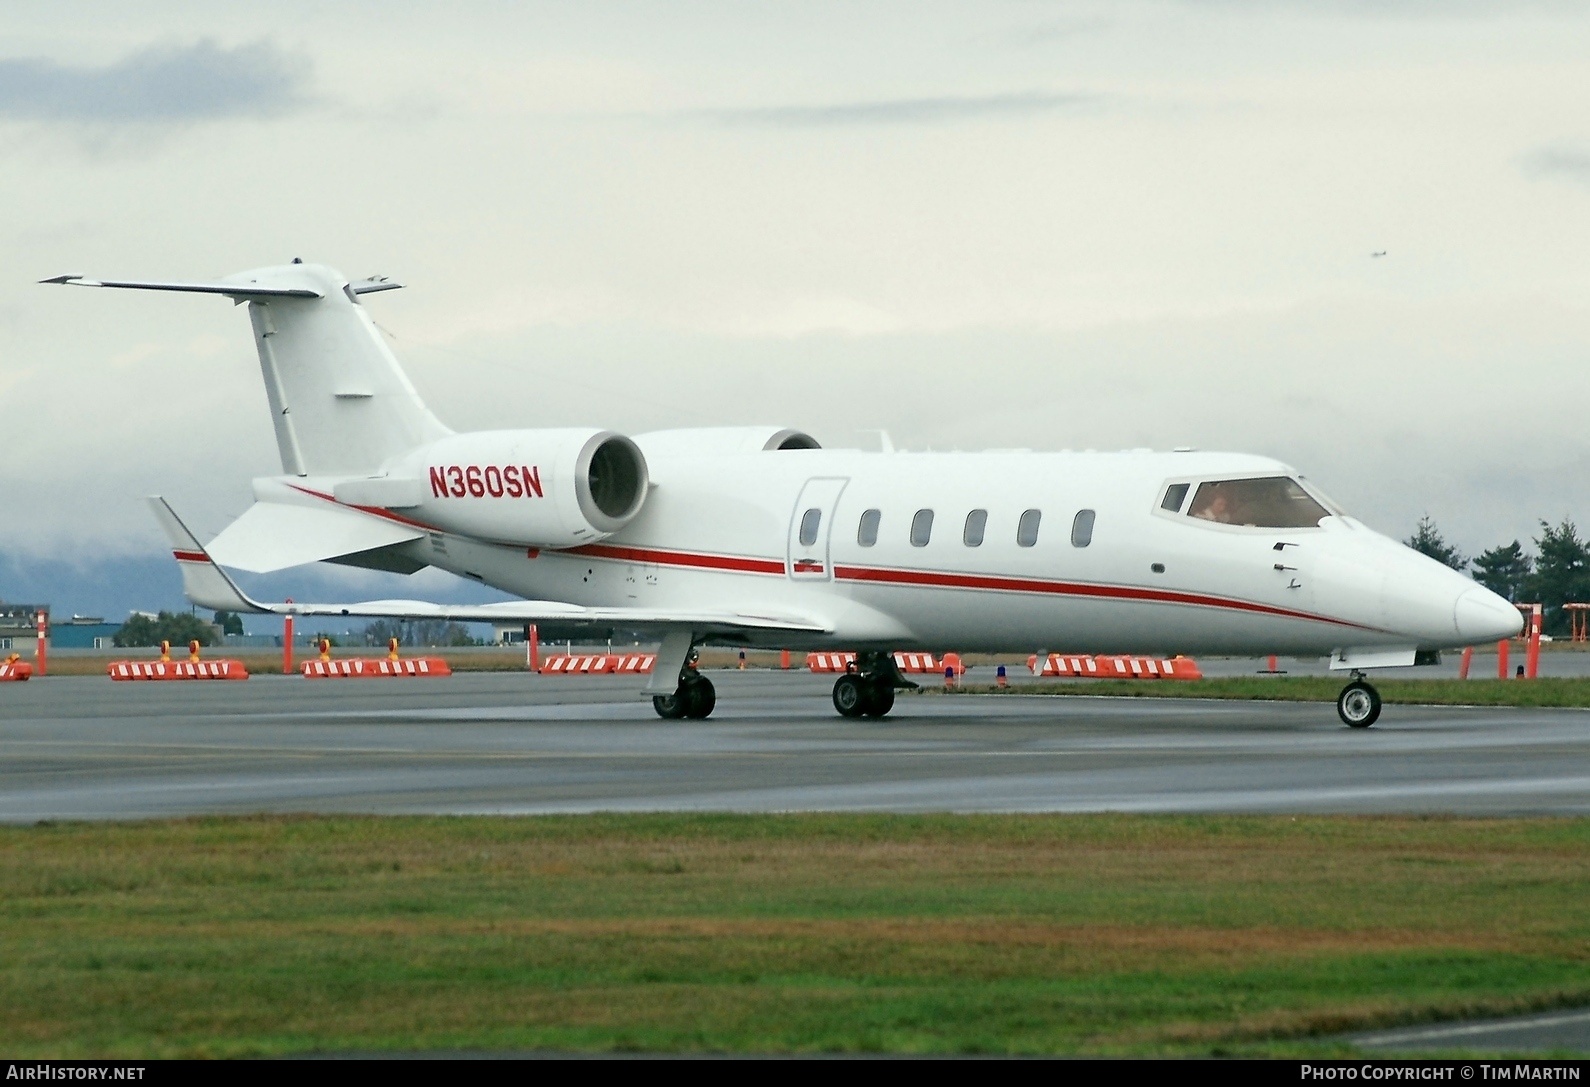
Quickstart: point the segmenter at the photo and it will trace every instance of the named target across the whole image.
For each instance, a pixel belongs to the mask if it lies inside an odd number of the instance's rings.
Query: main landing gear
[[[1352,674],[1352,681],[1340,693],[1337,700],[1337,709],[1339,716],[1344,723],[1353,728],[1367,728],[1375,723],[1381,710],[1382,700],[1377,690],[1365,680],[1364,674],[1355,670]]]
[[[654,695],[652,699],[654,710],[662,718],[672,720],[684,718],[705,719],[710,715],[715,707],[715,689],[711,681],[698,673],[695,668],[696,654],[692,649],[680,674],[678,685],[671,695]]]
[[[832,699],[835,709],[843,716],[853,718],[866,716],[883,717],[894,707],[896,688],[913,688],[917,686],[901,677],[891,654],[873,651],[859,653],[853,670],[840,677],[834,684]]]
[[[682,678],[674,694],[653,696],[652,701],[655,712],[664,719],[679,719],[684,718],[703,719],[709,716],[715,707],[715,688],[709,680],[697,674]]]

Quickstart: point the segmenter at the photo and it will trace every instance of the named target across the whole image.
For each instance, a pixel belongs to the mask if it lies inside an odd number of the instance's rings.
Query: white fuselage
[[[1344,649],[1440,649],[1508,637],[1519,625],[1513,606],[1468,579],[1334,510],[1315,527],[1272,528],[1216,523],[1160,506],[1169,483],[1296,475],[1284,465],[1263,457],[1210,453],[880,453],[825,449],[708,453],[649,447],[648,436],[638,435],[652,483],[638,516],[601,541],[559,550],[510,545],[443,528],[464,519],[464,504],[493,498],[432,496],[416,507],[365,512],[428,530],[425,538],[401,545],[406,556],[529,599],[652,610],[731,604],[737,611],[810,616],[832,633],[745,635],[740,644],[894,649],[1167,653],[1325,654]],[[988,512],[980,545],[965,542],[966,517],[974,509]],[[1038,511],[1036,540],[1018,543],[1018,524],[1025,511]],[[865,511],[876,510],[876,540],[867,547],[857,533]],[[282,479],[298,490],[331,498],[314,480]],[[1072,536],[1080,511],[1094,511],[1085,540]],[[931,530],[923,543],[919,511],[932,510]]]

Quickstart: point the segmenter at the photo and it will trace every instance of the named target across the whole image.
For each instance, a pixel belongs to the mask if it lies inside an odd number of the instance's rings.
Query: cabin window
[[[966,519],[963,534],[963,543],[969,547],[978,547],[983,543],[987,519],[987,511],[983,509],[976,509],[969,512]]]
[[[1017,539],[1018,546],[1025,547],[1032,547],[1037,543],[1041,515],[1041,511],[1036,509],[1030,509],[1023,512],[1018,522]]]
[[[1294,480],[1286,477],[1261,478],[1215,481],[1200,484],[1188,509],[1188,516],[1221,524],[1271,528],[1292,528],[1313,527],[1330,514]]]
[[[1160,505],[1162,509],[1172,512],[1179,512],[1190,487],[1188,483],[1171,484],[1167,489]]]
[[[806,510],[801,519],[798,537],[801,545],[806,546],[811,546],[817,542],[822,513],[818,507]]]
[[[878,509],[868,509],[861,514],[857,535],[857,543],[863,547],[873,547],[877,541],[882,512]]]
[[[934,516],[934,511],[930,509],[922,509],[917,511],[913,518],[910,531],[910,542],[913,547],[924,547],[929,543]]]
[[[1085,509],[1078,512],[1074,519],[1071,534],[1071,542],[1074,547],[1083,548],[1090,545],[1093,533],[1095,521],[1095,511],[1091,509]]]

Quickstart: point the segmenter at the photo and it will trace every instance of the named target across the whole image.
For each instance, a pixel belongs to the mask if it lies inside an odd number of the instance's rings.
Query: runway
[[[0,688],[0,820],[117,819],[251,812],[488,813],[683,810],[1282,812],[1448,812],[1468,815],[1590,812],[1590,711],[1388,706],[1375,729],[1342,728],[1329,704],[1055,697],[905,695],[884,721],[841,720],[828,703],[831,679],[802,673],[717,672],[718,710],[706,722],[664,722],[655,717],[633,679],[476,672],[433,681],[306,681],[296,677],[258,676],[245,683],[114,684],[100,677],[53,677]]]

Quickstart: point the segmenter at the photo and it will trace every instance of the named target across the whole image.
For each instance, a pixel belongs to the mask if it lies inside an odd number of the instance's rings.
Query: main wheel
[[[661,718],[671,720],[683,718],[686,714],[686,704],[683,687],[675,690],[674,694],[653,696],[652,701],[654,710]]]
[[[1374,724],[1380,712],[1382,703],[1381,698],[1375,688],[1363,680],[1356,680],[1345,687],[1337,699],[1338,715],[1344,723],[1353,728],[1367,728]]]
[[[886,681],[873,683],[867,703],[866,715],[880,718],[888,714],[894,705],[896,692],[892,684]]]
[[[681,691],[685,705],[684,716],[694,719],[705,719],[710,715],[715,707],[715,688],[709,680],[698,676],[682,685]]]
[[[832,695],[833,705],[841,715],[847,717],[860,717],[865,713],[871,700],[868,696],[867,684],[857,675],[847,674],[840,677],[835,683]]]

